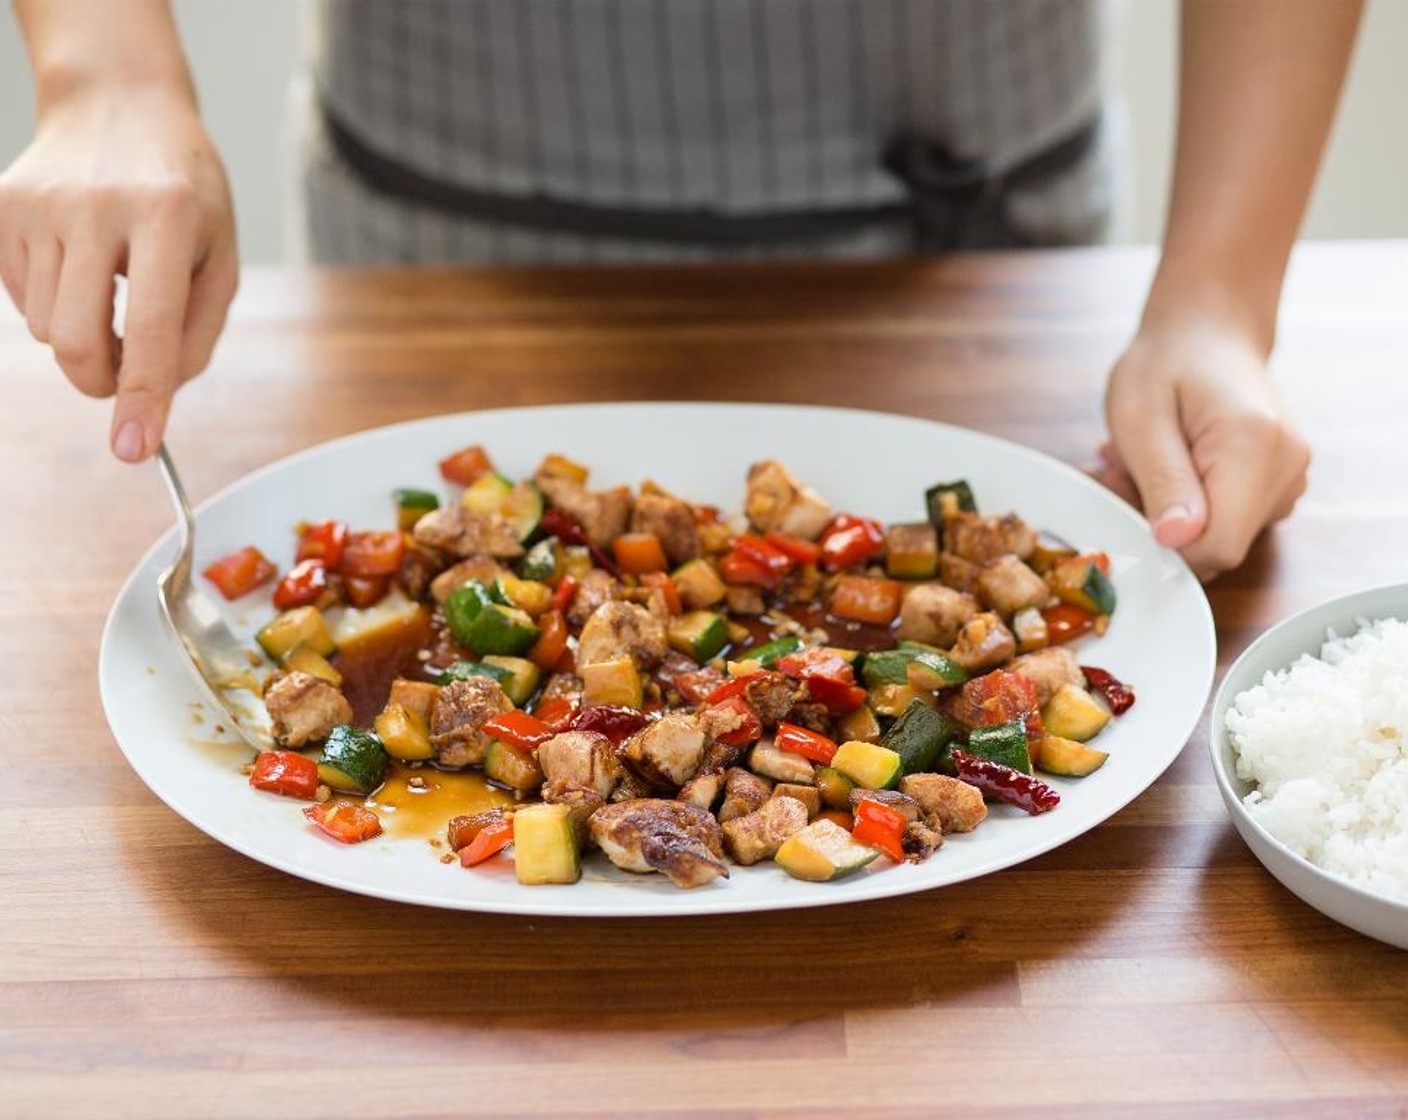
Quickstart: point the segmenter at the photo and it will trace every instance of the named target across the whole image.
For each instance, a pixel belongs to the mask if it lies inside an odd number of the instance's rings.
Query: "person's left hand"
[[[1146,323],[1110,373],[1105,404],[1112,442],[1101,451],[1106,463],[1096,476],[1145,512],[1161,544],[1179,550],[1200,578],[1208,580],[1241,564],[1257,534],[1266,526],[1288,515],[1305,489],[1310,453],[1269,377],[1264,353],[1248,335],[1206,316],[1190,316],[1176,322]]]

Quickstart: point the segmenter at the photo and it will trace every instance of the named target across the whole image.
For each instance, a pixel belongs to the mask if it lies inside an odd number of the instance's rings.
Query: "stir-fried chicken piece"
[[[705,729],[698,716],[690,712],[677,712],[666,715],[637,732],[620,745],[619,754],[637,773],[656,783],[678,787],[682,785],[696,772],[703,757],[706,739]]]
[[[980,611],[979,603],[972,595],[935,583],[924,583],[910,587],[905,593],[902,601],[898,631],[898,638],[947,648],[954,643],[963,626]]]
[[[806,807],[801,801],[791,797],[777,797],[771,799],[755,811],[729,820],[722,825],[725,850],[735,862],[747,866],[772,858],[787,839],[807,825],[809,819]]]
[[[432,582],[443,566],[443,560],[437,553],[417,547],[409,547],[404,550],[403,558],[397,573],[397,580],[410,598],[418,600],[423,599]]]
[[[705,768],[701,767],[680,789],[676,799],[710,812],[722,793],[725,780],[725,771],[721,768]]]
[[[540,473],[534,478],[540,488],[552,503],[579,523],[591,543],[599,548],[608,548],[612,540],[626,531],[632,508],[631,491],[623,486],[604,491],[589,491],[581,483],[568,478]]]
[[[997,518],[998,530],[1006,550],[1012,553],[1022,560],[1027,561],[1034,553],[1038,535],[1036,529],[1030,526],[1014,513],[1009,513]]]
[[[592,815],[606,804],[605,798],[595,789],[563,781],[554,781],[543,785],[541,792],[543,801],[552,804],[566,804],[569,808],[569,820],[576,834],[579,847],[585,846],[590,839],[589,821]]]
[[[575,662],[581,667],[610,661],[629,656],[639,668],[645,669],[661,662],[668,649],[664,620],[644,607],[616,600],[611,600],[601,604],[592,614],[581,631]]]
[[[793,475],[779,460],[766,460],[753,465],[748,473],[745,503],[745,512],[751,525],[760,532],[775,531],[809,540],[815,540],[830,521],[833,514],[829,503],[807,485]]]
[[[412,532],[413,539],[418,546],[459,558],[466,558],[483,554],[499,558],[516,558],[523,555],[524,550],[515,533],[505,524],[489,516],[470,510],[458,503],[427,512],[416,524]]]
[[[399,705],[420,718],[428,727],[431,721],[434,703],[439,691],[438,686],[428,682],[397,678],[391,684],[387,705]]]
[[[686,889],[697,887],[729,874],[723,859],[720,826],[708,812],[682,802],[657,799],[643,799],[602,807],[589,820],[591,836],[617,867],[634,872],[661,871],[677,886]]]
[[[999,517],[984,517],[970,513],[964,513],[946,521],[944,532],[945,549],[968,561],[983,566],[1010,552],[1023,559],[1031,555],[1035,546],[1036,532],[1013,513]]]
[[[475,555],[459,562],[442,572],[430,582],[430,592],[437,602],[444,603],[456,589],[473,581],[477,581],[489,587],[506,571],[493,557],[485,555]]]
[[[1028,607],[1041,607],[1052,595],[1044,579],[1013,554],[1006,554],[985,566],[977,580],[977,594],[984,603],[1008,620],[1017,612]]]
[[[924,861],[943,845],[943,833],[936,817],[927,817],[920,820],[912,821],[907,824],[901,839],[901,846],[904,851],[907,862],[919,863]]]
[[[631,532],[652,532],[658,537],[671,564],[677,565],[699,556],[699,542],[694,513],[688,504],[678,499],[653,493],[642,493],[636,500],[630,522]]]
[[[831,714],[824,704],[812,701],[799,700],[792,707],[786,718],[787,722],[798,725],[821,734],[831,734],[833,722]]]
[[[781,674],[773,672],[762,672],[748,680],[744,690],[744,697],[753,708],[765,727],[772,728],[785,719],[802,693],[802,687]]]
[[[938,564],[938,575],[943,584],[953,589],[967,593],[975,592],[978,577],[981,573],[980,566],[948,552],[940,552]]]
[[[584,685],[580,677],[570,673],[552,673],[543,685],[541,700],[565,699],[580,707]]]
[[[1039,706],[1043,707],[1063,684],[1070,684],[1085,689],[1085,680],[1076,656],[1070,649],[1063,646],[1053,646],[1017,657],[1007,666],[1007,670],[1024,676],[1036,685]]]
[[[725,822],[752,812],[759,808],[771,798],[773,783],[741,767],[732,767],[727,770],[723,803],[718,814],[719,822]]]
[[[451,682],[440,689],[432,709],[431,743],[438,764],[449,769],[482,764],[491,737],[480,730],[487,720],[514,707],[496,680],[485,677],[472,677],[465,680]]]
[[[649,799],[655,793],[650,781],[628,770],[623,770],[623,774],[620,782],[610,796],[609,801],[613,803],[621,803]]]
[[[944,833],[972,831],[987,816],[987,809],[981,792],[961,780],[944,775],[929,773],[918,773],[905,776],[900,783],[901,792],[913,798],[927,817],[934,817]]]
[[[949,652],[949,656],[971,674],[995,667],[1012,657],[1016,650],[1016,639],[997,614],[985,611],[973,617],[961,630],[955,643]]]
[[[618,597],[620,590],[619,582],[603,569],[593,568],[583,576],[567,611],[567,620],[574,627],[582,627],[596,610],[605,603]]]
[[[766,609],[766,603],[760,590],[756,587],[743,585],[728,585],[726,589],[726,605],[729,612],[735,615],[746,616],[760,616]]]
[[[853,810],[862,800],[871,800],[901,812],[905,817],[907,823],[912,823],[920,819],[921,807],[915,798],[908,793],[896,790],[853,789],[848,796]]]
[[[606,736],[590,731],[565,731],[539,744],[536,757],[547,782],[556,785],[570,784],[592,790],[604,799],[610,795],[622,779],[622,771],[611,742]]]
[[[784,782],[779,782],[772,791],[772,799],[787,797],[797,800],[806,808],[809,821],[819,815],[823,807],[820,790],[815,786]]]
[[[275,741],[282,747],[295,748],[324,740],[336,725],[352,723],[354,715],[351,705],[339,690],[327,681],[302,671],[292,671],[274,681],[264,693],[264,700],[273,724],[272,731]]]

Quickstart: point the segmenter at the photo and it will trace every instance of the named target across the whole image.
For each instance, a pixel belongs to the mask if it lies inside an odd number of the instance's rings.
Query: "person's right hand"
[[[96,397],[116,396],[110,438],[115,455],[134,463],[156,452],[175,390],[207,366],[237,285],[238,267],[231,199],[224,170],[187,90],[163,85],[84,87],[43,108],[33,142],[0,177],[0,277],[36,339],[50,346],[66,376],[81,392]],[[116,274],[129,278],[121,360],[112,324]]]

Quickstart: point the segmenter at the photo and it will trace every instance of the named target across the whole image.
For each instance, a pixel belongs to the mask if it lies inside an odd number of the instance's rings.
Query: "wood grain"
[[[568,922],[437,912],[340,894],[266,869],[212,842],[160,805],[126,766],[107,729],[96,692],[96,656],[104,615],[127,572],[170,519],[154,471],[119,468],[105,453],[107,406],[78,398],[8,311],[0,322],[0,757],[8,777],[0,810],[0,1111],[17,1117],[444,1117],[474,1115],[919,1118],[932,1116],[1401,1118],[1408,1113],[1408,957],[1344,930],[1300,903],[1260,869],[1230,827],[1213,786],[1203,729],[1148,794],[1096,831],[1020,868],[929,894],[814,911],[719,918]],[[181,393],[170,441],[197,499],[280,455],[366,427],[460,409],[577,400],[678,399],[805,401],[887,410],[971,425],[1084,464],[1101,438],[1100,383],[1133,324],[1153,259],[1143,251],[1090,250],[870,266],[348,273],[249,272],[214,370]],[[1313,486],[1293,520],[1263,537],[1246,565],[1211,588],[1224,666],[1270,622],[1324,597],[1403,578],[1408,530],[1402,424],[1408,413],[1408,244],[1306,247],[1295,260],[1276,369],[1315,446]]]

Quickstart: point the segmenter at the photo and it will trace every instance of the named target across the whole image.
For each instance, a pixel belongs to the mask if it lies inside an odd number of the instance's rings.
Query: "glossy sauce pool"
[[[376,812],[386,832],[400,838],[443,838],[446,826],[452,817],[517,804],[512,793],[491,785],[477,772],[441,771],[428,766],[416,767],[394,764],[382,786],[362,802],[366,807]]]

